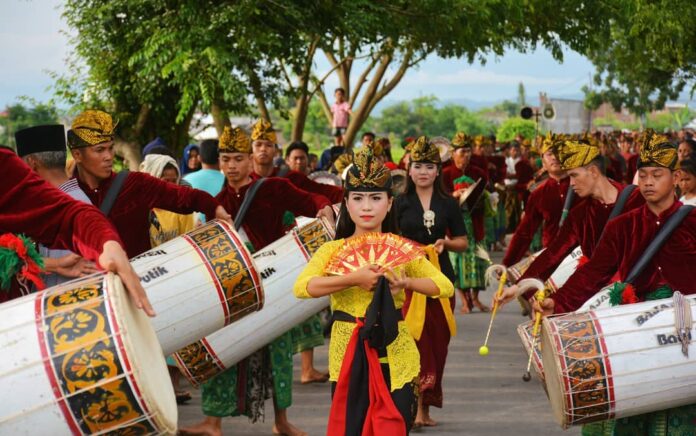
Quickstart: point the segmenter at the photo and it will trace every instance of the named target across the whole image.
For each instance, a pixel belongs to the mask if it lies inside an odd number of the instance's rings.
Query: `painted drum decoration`
[[[533,254],[524,258],[512,266],[508,267],[508,280],[512,283],[516,283],[520,278],[526,271],[536,258],[540,255],[543,250],[541,250]]]
[[[550,291],[555,292],[560,289],[580,265],[580,260],[583,255],[581,247],[578,246],[567,256],[563,260],[545,283],[546,286]]]
[[[300,301],[294,297],[292,286],[312,255],[320,246],[334,238],[334,230],[321,219],[297,219],[300,226],[253,255],[254,260],[262,276],[265,293],[265,305],[263,309],[180,350],[174,356],[179,367],[192,384],[196,386],[240,361],[316,313],[329,305],[328,297]]]
[[[696,350],[689,350],[693,345],[682,344],[676,333],[675,324],[684,316],[676,317],[675,312],[690,311],[692,319],[696,319],[696,298],[683,298],[684,307],[677,311],[672,298],[549,317],[544,320],[542,330],[542,353],[549,399],[557,421],[565,428],[574,425],[626,417],[696,403]],[[690,338],[692,324],[687,327]]]
[[[132,305],[119,278],[111,274],[99,274],[67,283],[0,305],[0,385],[7,395],[0,403],[0,434],[34,434],[41,431],[56,435],[107,433],[120,434],[155,434],[176,432],[177,406],[163,355],[147,316]]]
[[[262,308],[264,296],[260,278],[251,255],[239,236],[228,223],[220,221],[212,221],[131,259],[131,264],[139,276],[157,315],[151,320],[165,354],[169,354]]]
[[[534,343],[533,338],[533,333],[534,321],[528,321],[517,326],[517,332],[523,344],[527,355],[532,354],[532,362],[535,372],[541,381],[544,382],[544,374],[541,350],[541,341],[539,337],[537,337],[537,341]],[[534,345],[534,349],[532,351],[532,343]]]

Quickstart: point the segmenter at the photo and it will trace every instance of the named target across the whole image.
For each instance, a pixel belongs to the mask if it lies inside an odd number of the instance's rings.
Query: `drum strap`
[[[261,178],[254,182],[247,191],[240,207],[234,219],[234,227],[237,232],[240,229],[246,214],[257,192],[263,183],[265,179]]]
[[[636,186],[631,184],[625,187],[619,194],[616,202],[606,222],[608,222],[622,213],[625,206],[632,192],[635,190]],[[606,224],[597,242],[597,246],[599,244],[606,229]]]
[[[110,211],[112,208],[122,189],[124,183],[129,173],[129,172],[126,168],[117,174],[106,195],[100,207],[101,212],[106,216],[108,216]]]
[[[687,215],[693,210],[694,206],[688,205],[682,205],[673,215],[669,217],[663,227],[661,228],[632,268],[624,281],[626,283],[633,283],[645,268],[654,256],[656,254]]]

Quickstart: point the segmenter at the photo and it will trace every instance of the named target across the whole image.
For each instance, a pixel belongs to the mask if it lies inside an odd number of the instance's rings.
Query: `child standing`
[[[331,108],[331,111],[333,115],[332,126],[332,134],[335,140],[335,145],[339,146],[343,145],[343,136],[348,128],[349,117],[352,113],[350,104],[345,101],[345,90],[342,88],[337,88],[334,93],[335,101]]]
[[[680,170],[679,185],[682,195],[680,199],[682,203],[696,206],[696,161],[689,159],[685,159],[680,162]]]

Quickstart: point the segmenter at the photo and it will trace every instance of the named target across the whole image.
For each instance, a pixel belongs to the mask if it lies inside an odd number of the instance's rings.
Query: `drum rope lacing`
[[[693,297],[685,297],[680,292],[674,291],[672,304],[675,310],[673,323],[654,325],[649,326],[654,330],[675,327],[684,355],[688,357],[688,346],[690,342],[690,332],[692,324],[691,303],[695,301]],[[616,377],[624,378],[628,376],[634,376],[645,373],[652,373],[655,369],[648,369],[624,372],[616,376],[612,374],[603,376],[583,378],[575,377],[569,377],[567,373],[563,376],[566,380],[580,384],[591,384],[597,381],[610,381]],[[616,401],[594,402],[585,406],[577,406],[564,411],[564,415],[571,417],[571,423],[578,419],[583,420],[597,416],[603,416],[607,412],[590,413],[586,414],[578,413],[585,409],[591,409],[601,405],[609,404],[613,410]],[[566,343],[566,349],[573,345],[588,340],[644,331],[641,327],[629,330],[625,329],[610,334],[590,335],[579,337],[559,333],[558,336],[565,339],[570,339]],[[665,386],[665,380],[661,381],[663,388],[650,393],[654,394],[669,393],[677,389],[682,390],[696,388],[696,382],[686,384],[683,379],[675,378],[672,383]],[[582,356],[571,356],[566,353],[558,353],[567,362],[589,360],[597,358],[607,359],[611,357],[608,353],[603,352]],[[563,390],[567,401],[572,401],[571,397],[577,394],[590,393],[597,390],[593,388],[588,389],[575,389],[570,392]],[[624,354],[639,353],[645,351],[654,350],[653,346],[619,352],[612,352],[611,356],[615,357]],[[606,320],[625,317],[635,314],[643,313],[643,311],[635,311],[606,315],[601,319]],[[689,361],[685,360],[674,364],[661,366],[659,370],[667,370],[694,364]],[[622,383],[622,389],[645,386],[645,379],[632,383]],[[622,396],[621,401],[626,402],[643,398],[643,393],[632,396]],[[665,402],[665,407],[671,407],[671,403]],[[637,393],[641,389],[636,389]]]

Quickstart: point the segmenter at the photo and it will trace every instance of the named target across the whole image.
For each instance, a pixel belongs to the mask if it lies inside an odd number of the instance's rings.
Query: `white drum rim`
[[[166,362],[155,332],[146,314],[140,309],[136,308],[120,279],[112,273],[108,273],[105,279],[108,289],[109,300],[118,319],[112,320],[117,324],[121,334],[120,343],[127,355],[127,362],[123,362],[130,366],[131,380],[149,414],[149,419],[164,433],[175,433],[177,428],[178,412],[174,390],[170,380]],[[137,346],[138,342],[144,342],[146,346]]]
[[[563,380],[559,353],[556,352],[555,330],[552,322],[548,318],[544,318],[542,325],[541,333],[542,339],[542,361],[544,369],[546,388],[554,417],[559,424],[565,429],[569,428],[567,417],[567,394]]]

